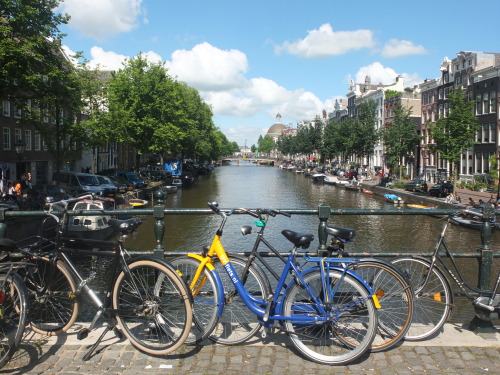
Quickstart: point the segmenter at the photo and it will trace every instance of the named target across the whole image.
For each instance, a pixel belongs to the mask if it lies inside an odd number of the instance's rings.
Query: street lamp
[[[18,160],[21,161],[22,159],[25,148],[25,147],[24,143],[20,140],[17,140],[15,146],[15,151],[18,157]]]

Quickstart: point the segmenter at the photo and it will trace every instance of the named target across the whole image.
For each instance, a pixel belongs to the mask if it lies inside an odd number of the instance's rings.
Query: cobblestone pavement
[[[184,374],[285,374],[289,375],[302,374],[453,374],[467,375],[472,374],[500,374],[500,330],[496,327],[495,332],[480,336],[448,323],[445,330],[437,339],[416,343],[407,343],[386,352],[367,354],[354,363],[343,366],[328,366],[315,363],[300,356],[290,344],[287,337],[283,335],[274,335],[266,342],[256,339],[248,344],[236,346],[224,346],[208,343],[202,346],[184,346],[175,353],[162,357],[152,357],[138,351],[125,340],[119,340],[111,334],[107,336],[92,358],[86,362],[82,360],[94,338],[90,338],[82,342],[76,341],[73,334],[51,339],[29,335],[16,356],[1,372],[7,374],[56,374],[60,375],[75,374]]]

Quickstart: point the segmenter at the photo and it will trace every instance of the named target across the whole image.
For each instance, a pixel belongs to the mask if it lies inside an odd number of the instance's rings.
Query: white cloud
[[[95,46],[90,49],[91,57],[89,61],[89,65],[94,68],[98,67],[103,70],[119,70],[122,66],[123,62],[130,57],[123,55],[110,51],[104,51],[101,47]]]
[[[88,36],[100,41],[104,40],[119,33],[132,31],[138,24],[138,19],[144,12],[142,5],[142,0],[65,0],[61,4],[61,11],[70,15],[69,26],[80,31],[83,35]]]
[[[361,67],[358,71],[355,76],[355,82],[358,83],[364,82],[366,76],[370,76],[372,84],[376,84],[381,83],[385,85],[394,84],[397,76],[401,75],[404,79],[404,87],[412,87],[417,84],[421,83],[423,80],[419,77],[417,73],[410,74],[408,73],[398,73],[392,68],[383,66],[380,62],[375,62],[367,66]]]
[[[246,83],[244,76],[248,69],[248,63],[246,55],[242,52],[238,50],[222,50],[217,48],[206,42],[195,46],[192,50],[176,50],[172,55],[172,61],[165,62],[170,75],[176,77],[181,80],[200,90],[213,91],[227,90],[236,87],[240,87]]]
[[[342,55],[352,50],[356,50],[373,47],[375,43],[373,37],[372,31],[363,29],[352,31],[333,31],[331,24],[323,24],[319,29],[315,30],[309,31],[307,36],[303,39],[293,42],[286,42],[279,46],[275,46],[275,52],[278,54],[284,51],[290,54],[296,55],[307,58],[322,58],[331,56]]]
[[[420,45],[416,45],[410,41],[404,40],[390,39],[385,45],[382,51],[382,56],[387,57],[397,57],[409,55],[422,54],[428,53],[424,46]]]

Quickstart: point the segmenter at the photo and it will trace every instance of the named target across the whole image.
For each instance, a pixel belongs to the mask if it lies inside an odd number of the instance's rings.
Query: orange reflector
[[[376,294],[372,295],[372,298],[374,302],[375,306],[377,309],[381,308],[381,306],[376,295],[374,295]]]
[[[437,301],[441,302],[441,293],[434,293],[433,298],[436,302]]]
[[[384,290],[380,289],[378,291],[377,289],[376,296],[379,298],[383,297],[385,294]]]

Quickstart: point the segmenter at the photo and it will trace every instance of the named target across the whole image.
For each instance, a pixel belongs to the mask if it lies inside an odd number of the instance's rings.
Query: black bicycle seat
[[[343,239],[345,241],[351,241],[354,237],[356,230],[352,228],[345,228],[334,226],[327,226],[326,229],[327,234],[328,234],[335,237]]]
[[[132,218],[124,220],[114,219],[109,219],[108,224],[112,227],[115,232],[119,232],[124,233],[134,230],[142,224],[142,220],[139,218]]]
[[[283,230],[281,233],[291,242],[297,247],[306,248],[308,248],[310,244],[314,239],[314,235],[313,234],[309,234],[299,233],[289,230]]]

